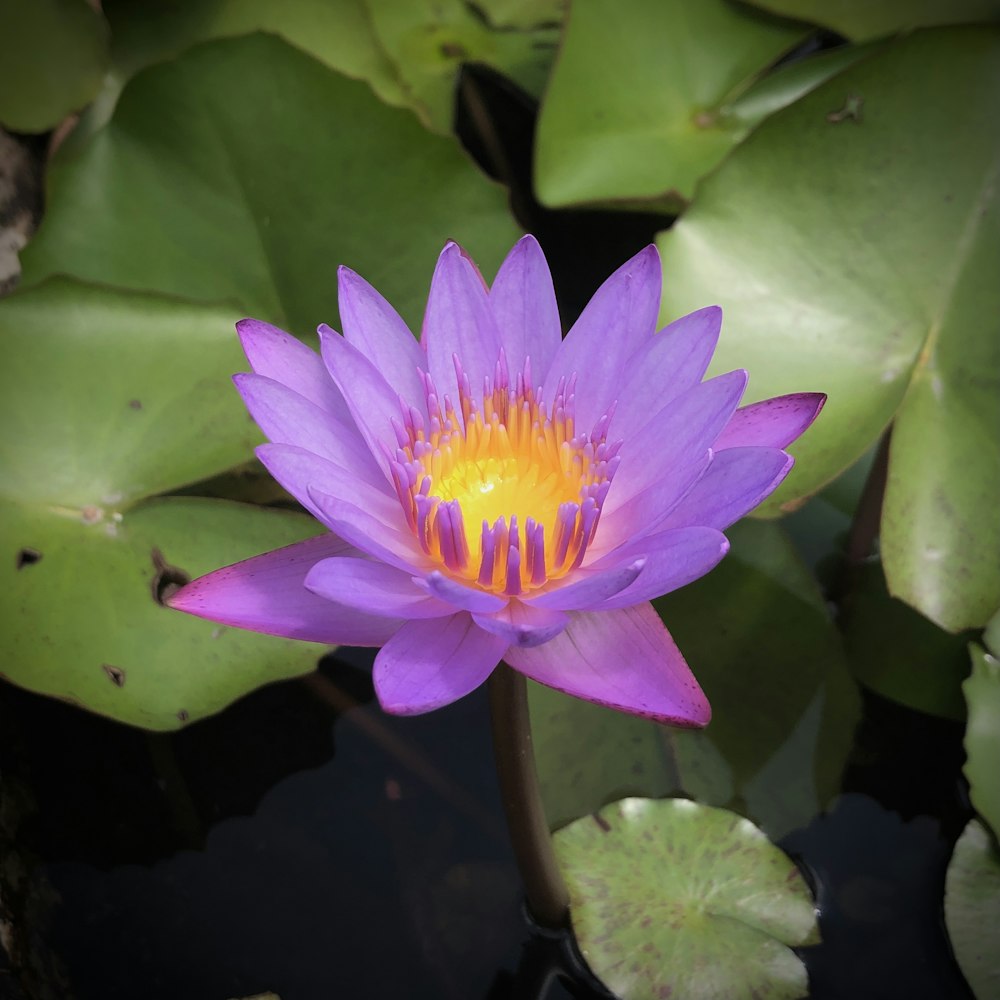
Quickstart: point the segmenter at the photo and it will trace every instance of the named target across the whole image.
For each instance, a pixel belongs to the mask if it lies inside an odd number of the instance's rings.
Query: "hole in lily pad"
[[[24,547],[17,552],[16,561],[16,568],[19,570],[27,566],[33,565],[41,560],[42,554],[39,550],[29,547]]]
[[[155,547],[151,550],[151,558],[155,571],[151,584],[152,597],[159,605],[165,605],[166,601],[183,586],[190,582],[191,577],[183,570],[168,563],[159,549]]]
[[[114,685],[120,688],[124,686],[126,677],[125,669],[106,663],[101,667]]]

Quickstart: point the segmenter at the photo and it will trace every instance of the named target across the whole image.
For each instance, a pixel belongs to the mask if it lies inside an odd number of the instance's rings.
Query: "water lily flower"
[[[703,726],[710,719],[710,705],[650,601],[700,577],[719,563],[729,547],[723,531],[774,490],[793,465],[784,448],[809,426],[826,398],[817,392],[789,395],[738,408],[748,380],[742,369],[702,381],[720,333],[721,310],[710,306],[656,331],[662,278],[657,250],[650,245],[621,267],[598,290],[564,340],[547,263],[536,241],[527,235],[511,250],[490,288],[458,244],[445,245],[434,273],[419,343],[387,300],[355,273],[339,269],[339,301],[343,336],[322,325],[319,355],[290,335],[261,321],[243,320],[237,327],[253,372],[233,378],[250,412],[270,442],[256,451],[265,468],[328,530],[318,536],[211,573],[183,587],[169,602],[173,607],[227,625],[322,643],[381,646],[374,663],[374,688],[385,711],[411,715],[446,705],[481,685],[501,660],[538,682],[600,704],[680,726]]]

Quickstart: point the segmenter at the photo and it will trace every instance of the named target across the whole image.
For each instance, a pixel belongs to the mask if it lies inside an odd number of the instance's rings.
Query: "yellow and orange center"
[[[442,408],[429,375],[424,375],[427,421],[413,408],[395,428],[398,446],[392,466],[396,488],[406,519],[425,553],[450,577],[494,593],[514,596],[534,591],[579,566],[595,531],[601,507],[617,463],[617,446],[605,443],[610,411],[589,436],[576,436],[573,415],[573,380],[561,382],[548,406],[538,398],[531,384],[529,363],[511,384],[502,353],[492,380],[486,380],[479,406],[458,363],[459,413],[446,397]]]

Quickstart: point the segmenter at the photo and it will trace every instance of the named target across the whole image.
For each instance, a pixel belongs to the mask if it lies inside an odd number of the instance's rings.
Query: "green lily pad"
[[[801,998],[807,994],[807,972],[790,947],[819,943],[815,906],[809,889],[794,863],[750,822],[730,812],[686,801],[628,798],[577,821],[555,834],[555,850],[569,890],[572,925],[583,955],[593,972],[622,1000],[675,996],[689,1000]]]
[[[821,25],[854,40],[862,41],[920,27],[972,23],[1000,19],[1000,4],[995,0],[866,0],[838,0],[834,3],[824,0],[747,0],[756,6],[782,16],[791,17]]]
[[[966,708],[961,685],[969,670],[968,635],[954,635],[944,631],[907,605],[888,594],[881,565],[873,560],[854,573],[850,597],[841,622],[849,663],[856,678],[868,688],[889,699],[916,710],[959,721],[965,720]]]
[[[0,462],[5,472],[0,494],[23,504],[80,511],[85,508],[125,511],[136,500],[220,473],[250,458],[253,446],[264,441],[230,382],[231,373],[248,368],[232,324],[239,315],[232,308],[194,304],[151,295],[110,290],[54,278],[33,290],[21,291],[0,302],[0,338],[5,346],[5,363],[0,368]]]
[[[713,705],[713,720],[704,732],[676,730],[574,699],[534,684],[529,689],[533,734],[542,792],[550,825],[555,828],[626,794],[660,795],[680,791],[710,804],[738,809],[760,823],[774,839],[807,822],[836,793],[859,713],[857,693],[849,675],[838,636],[814,583],[779,525],[747,520],[729,530],[733,550],[709,576],[655,603]]]
[[[972,673],[962,687],[968,704],[968,719],[965,738],[965,746],[967,757],[964,772],[970,784],[970,796],[974,807],[996,834],[1000,836],[1000,772],[997,767],[1000,756],[1000,661],[977,644],[970,644],[969,650],[972,660]]]
[[[100,13],[84,0],[0,0],[0,124],[12,131],[33,133],[47,131],[92,100],[98,91],[108,63],[108,27]]]
[[[750,122],[737,120],[730,107],[764,71],[805,35],[804,27],[761,16],[741,5],[715,0],[686,4],[681,0],[587,0],[575,3],[539,119],[535,179],[539,199],[552,208],[589,201],[648,199],[672,201],[689,199],[696,181],[745,135]]]
[[[130,724],[154,730],[170,730],[213,713],[260,685],[313,670],[322,647],[230,629],[169,610],[155,600],[158,581],[181,580],[171,569],[192,578],[221,566],[316,534],[318,524],[305,515],[216,500],[165,498],[147,501],[125,513],[86,517],[0,500],[0,616],[5,623],[0,644],[1,673],[12,682]]]
[[[993,514],[1000,487],[1000,463],[994,426],[1000,425],[1000,399],[989,378],[1000,368],[1000,285],[994,278],[1000,243],[995,181],[1000,165],[993,124],[1000,118],[1000,30],[955,28],[919,32],[881,48],[763,123],[700,188],[690,211],[661,240],[666,276],[664,317],[673,317],[716,300],[727,310],[715,371],[746,366],[752,373],[751,393],[756,399],[791,391],[826,390],[830,401],[814,427],[794,447],[799,465],[763,509],[772,514],[796,505],[854,462],[895,419],[881,539],[889,590],[950,632],[981,625],[1000,603],[1000,522]],[[963,107],[962,128],[955,128],[954,108]]]
[[[259,437],[228,377],[246,365],[234,331],[232,309],[84,285],[67,279],[53,280],[0,301],[0,333],[7,361],[0,368],[0,543],[0,621],[0,670],[12,682],[139,726],[166,730],[209,714],[263,683],[309,671],[316,664],[317,648],[223,628],[166,609],[156,601],[154,582],[171,566],[190,577],[317,533],[317,523],[304,515],[220,501],[183,498],[141,501],[149,495],[222,472],[247,459]]]
[[[537,5],[512,5],[509,0],[483,0],[475,5],[457,0],[364,0],[378,40],[402,80],[412,106],[428,126],[442,133],[452,129],[457,73],[463,63],[476,62],[495,67],[535,97],[540,96],[555,55],[561,11],[552,0]]]
[[[1000,920],[1000,861],[995,842],[982,824],[972,819],[957,842],[946,875],[944,906],[946,925],[956,959],[977,1000],[997,1000],[1000,996],[1000,954],[996,946],[996,933]]]
[[[110,124],[51,169],[48,211],[36,237],[22,255],[24,286],[57,272],[90,281],[206,301],[233,300],[234,309],[305,332],[323,321],[335,323],[335,268],[344,261],[372,281],[411,323],[419,324],[433,261],[448,237],[461,240],[487,273],[496,268],[517,234],[501,189],[484,178],[450,139],[430,135],[407,111],[387,107],[363,84],[341,76],[274,36],[256,35],[206,43],[169,62],[142,71],[125,87]]]

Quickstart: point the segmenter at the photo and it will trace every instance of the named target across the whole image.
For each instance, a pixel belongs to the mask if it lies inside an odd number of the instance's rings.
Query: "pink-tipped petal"
[[[299,447],[330,461],[372,484],[384,484],[385,478],[349,416],[346,424],[291,389],[269,378],[255,374],[237,374],[233,380],[254,420],[272,443]]]
[[[723,530],[751,511],[777,488],[793,466],[794,458],[777,448],[751,447],[729,448],[715,454],[708,470],[663,521],[663,528],[700,524]]]
[[[573,582],[562,585],[557,584],[550,590],[528,599],[527,603],[536,608],[561,611],[585,610],[603,603],[609,598],[630,586],[642,573],[645,559],[639,558],[628,563],[597,571],[580,570],[573,578]]]
[[[563,612],[533,607],[517,600],[513,600],[503,609],[491,615],[474,614],[473,619],[480,628],[502,638],[510,645],[528,648],[547,642],[564,630],[570,620],[569,616]]]
[[[501,339],[489,305],[486,287],[476,267],[457,244],[449,242],[441,253],[433,276],[421,334],[421,342],[427,354],[427,362],[440,399],[447,396],[460,416],[458,385],[454,361],[457,355],[474,393],[481,393],[484,378],[493,376],[501,345]]]
[[[320,489],[310,489],[310,502],[318,511],[318,517],[336,533],[367,555],[413,574],[422,575],[433,568],[427,558],[419,549],[412,535],[382,521],[368,510],[349,500],[323,493]]]
[[[338,270],[338,301],[344,338],[370,360],[396,393],[411,403],[419,403],[423,398],[423,386],[417,370],[426,367],[426,359],[416,339],[397,312],[377,290],[348,267],[341,266]]]
[[[488,634],[475,625],[468,613],[461,612],[448,619],[408,622],[389,640],[376,657],[374,668],[375,689],[383,709],[391,714],[408,715],[421,714],[451,703],[469,693],[485,681],[502,657],[507,644],[503,638]]]
[[[713,355],[721,331],[722,311],[718,306],[709,306],[676,320],[644,343],[628,362],[611,429],[613,438],[629,439],[666,405],[701,382]]]
[[[296,338],[281,329],[255,319],[244,319],[235,324],[245,353],[254,372],[283,384],[344,423],[352,423],[346,402],[331,379],[319,355]]]
[[[381,488],[358,476],[352,471],[327,460],[311,451],[291,445],[279,444],[265,444],[256,449],[257,456],[273,478],[319,520],[323,521],[322,510],[313,502],[312,494],[314,489],[364,507],[384,529],[394,526],[401,518],[398,500]]]
[[[525,235],[513,248],[499,269],[489,294],[489,302],[501,337],[510,371],[515,373],[523,371],[525,358],[530,358],[531,372],[536,385],[542,384],[561,342],[561,327],[556,299],[548,266],[540,246],[533,236]]]
[[[649,246],[628,261],[606,280],[592,298],[558,349],[543,385],[542,399],[552,400],[559,378],[577,374],[576,409],[576,426],[586,434],[619,396],[628,360],[655,331],[663,278],[656,246]]]
[[[442,602],[447,602],[452,611],[461,610],[478,613],[492,613],[500,611],[507,603],[507,599],[494,594],[466,586],[435,571],[418,581],[419,585]]]
[[[402,414],[398,395],[371,361],[324,323],[319,328],[322,357],[331,376],[344,396],[353,418],[380,468],[387,470],[388,460],[383,445],[395,443],[392,422],[401,420]],[[423,408],[423,396],[407,402]]]
[[[455,608],[429,595],[415,584],[412,575],[389,565],[361,558],[339,557],[326,559],[316,564],[305,577],[305,587],[320,596],[366,613],[404,619],[447,617],[455,613]]]
[[[730,448],[752,446],[784,449],[801,435],[817,417],[826,401],[826,394],[806,392],[776,397],[750,404],[737,410],[723,430],[714,446],[716,451]]]
[[[613,611],[575,614],[564,632],[548,642],[530,649],[511,647],[504,656],[510,666],[530,678],[548,686],[595,703],[668,724],[684,727],[704,727],[711,719],[710,705],[679,651],[651,604]]]
[[[304,580],[313,566],[325,559],[357,553],[348,543],[330,534],[323,534],[215,571],[184,586],[165,601],[171,608],[226,625],[268,634],[332,645],[378,646],[385,644],[402,624],[402,620],[368,614],[319,597],[305,588]]]
[[[698,526],[662,531],[625,546],[601,560],[604,565],[644,558],[646,562],[642,572],[633,584],[592,608],[597,611],[634,606],[682,587],[705,575],[719,563],[729,549],[729,542],[721,532],[713,528]]]

